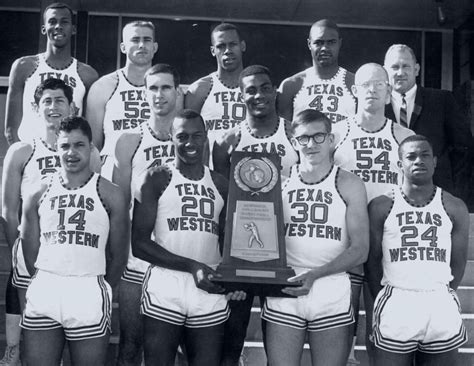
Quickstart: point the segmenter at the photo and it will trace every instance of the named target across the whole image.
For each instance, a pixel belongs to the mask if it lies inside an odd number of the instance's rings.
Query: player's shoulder
[[[100,196],[103,200],[107,208],[111,208],[118,207],[121,203],[125,201],[123,192],[118,185],[114,183],[100,175],[98,177],[98,192]]]
[[[362,179],[353,173],[349,171],[342,168],[338,167],[337,178],[337,183],[338,189],[341,195],[345,198],[359,198],[366,195],[366,189]]]
[[[101,77],[95,81],[93,83],[90,88],[89,95],[91,95],[95,98],[106,99],[110,98],[111,94],[115,91],[119,81],[118,76],[116,72],[112,72]]]
[[[140,129],[134,129],[136,130],[128,131],[120,135],[118,139],[116,144],[119,149],[134,150],[137,148],[139,143],[141,139],[141,134]]]
[[[186,95],[191,94],[197,94],[201,95],[202,94],[208,94],[212,87],[213,82],[212,77],[211,75],[207,75],[195,81],[189,86],[186,92]]]
[[[12,163],[16,163],[21,164],[25,163],[27,159],[31,156],[34,148],[34,141],[18,141],[11,145],[8,149],[4,160],[6,165],[7,162]]]
[[[445,209],[448,215],[455,218],[465,216],[470,214],[467,207],[463,200],[453,195],[444,189],[442,192],[442,202]]]
[[[302,86],[307,74],[306,70],[297,73],[284,79],[281,83],[279,89],[280,93],[292,93],[292,92],[296,93],[301,87]]]
[[[348,89],[350,90],[350,88],[354,85],[355,81],[355,74],[345,69],[342,70],[345,70],[345,83]]]
[[[86,86],[90,87],[99,77],[98,73],[97,72],[93,67],[87,64],[78,61],[78,73],[81,78]]]
[[[22,79],[26,79],[29,76],[34,72],[38,66],[39,58],[38,60],[38,55],[29,55],[27,56],[23,56],[15,60],[12,64],[10,77]]]
[[[369,203],[369,211],[372,215],[372,217],[379,218],[386,218],[392,207],[394,198],[393,195],[393,190],[387,192],[372,199]]]
[[[403,126],[398,123],[393,122],[393,133],[396,140],[399,144],[406,138],[410,136],[415,134],[416,133],[412,130]]]

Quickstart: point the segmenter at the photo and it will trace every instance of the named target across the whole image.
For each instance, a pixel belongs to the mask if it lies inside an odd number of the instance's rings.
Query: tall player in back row
[[[313,66],[284,80],[279,87],[278,112],[280,116],[291,121],[300,112],[309,108],[324,112],[334,124],[356,113],[356,102],[351,93],[351,87],[354,82],[354,74],[339,66],[338,56],[342,42],[337,24],[330,20],[324,19],[316,22],[312,25],[307,42],[312,58]]]
[[[21,324],[24,330],[25,351],[27,364],[40,366],[59,365],[64,345],[67,339],[73,365],[105,365],[111,320],[112,287],[118,283],[126,262],[128,251],[129,221],[127,205],[119,188],[89,169],[91,151],[93,150],[91,129],[87,121],[80,117],[68,117],[61,122],[57,140],[58,152],[61,162],[61,168],[47,180],[30,191],[23,204],[22,224],[20,233],[28,271],[33,277],[26,294],[26,304]]]
[[[43,13],[43,19],[44,23],[41,28],[41,33],[47,37],[46,51],[37,55],[21,57],[14,62],[10,71],[7,95],[5,123],[5,135],[8,143],[11,144],[19,140],[29,140],[33,138],[43,136],[44,130],[34,110],[34,92],[37,86],[47,78],[60,78],[73,89],[73,97],[76,108],[82,113],[83,103],[87,90],[98,77],[97,72],[90,66],[80,62],[71,56],[71,37],[77,32],[73,21],[73,11],[68,5],[61,3],[54,3],[47,6]]]
[[[207,130],[211,157],[214,142],[230,129],[240,124],[246,117],[246,109],[239,86],[239,76],[243,68],[242,57],[246,49],[246,45],[237,26],[229,23],[223,23],[216,26],[211,33],[211,54],[216,58],[217,70],[191,84],[186,94],[185,101],[185,107],[199,112],[205,121]]]
[[[391,192],[374,199],[369,205],[370,228],[370,249],[366,272],[372,294],[376,296],[373,315],[373,338],[376,349],[375,365],[402,366],[419,365],[457,365],[457,349],[468,340],[461,316],[459,301],[455,292],[464,274],[469,238],[469,213],[464,202],[433,184],[433,178],[436,162],[431,144],[423,135],[413,135],[403,140],[398,149],[399,159],[398,165],[403,175],[402,187],[394,187]]]
[[[102,175],[108,179],[112,179],[112,171],[114,163],[114,151],[116,142],[121,134],[137,129],[139,125],[150,118],[150,107],[145,97],[144,76],[147,69],[151,67],[153,58],[158,48],[158,44],[155,40],[155,28],[152,22],[138,20],[126,24],[122,31],[122,41],[120,45],[120,51],[126,55],[126,62],[124,67],[102,77],[93,84],[88,95],[86,116],[90,123],[93,133],[93,142],[101,152],[103,162]]]

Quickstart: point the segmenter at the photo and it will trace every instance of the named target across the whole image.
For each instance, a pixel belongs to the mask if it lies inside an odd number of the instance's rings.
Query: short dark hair
[[[403,146],[408,143],[413,142],[426,142],[429,146],[434,156],[433,144],[428,140],[427,136],[416,134],[415,135],[411,135],[405,138],[399,145],[398,150],[398,154],[400,159],[402,158],[402,154]]]
[[[219,32],[230,31],[234,30],[237,34],[240,42],[242,39],[241,33],[239,29],[235,24],[229,23],[223,22],[225,23],[221,23],[214,27],[212,31],[211,32],[211,44],[213,44],[213,37],[214,33]]]
[[[88,121],[82,117],[74,116],[70,116],[62,119],[59,126],[58,133],[63,132],[69,133],[73,130],[77,130],[77,129],[81,130],[84,135],[86,135],[90,143],[92,140],[92,131],[90,125]]]
[[[173,80],[176,88],[179,88],[178,87],[180,83],[180,76],[176,68],[168,64],[162,63],[158,63],[149,68],[144,75],[145,85],[147,85],[147,77],[151,75],[154,75],[160,73],[165,73],[170,74],[173,76]]]
[[[196,112],[195,110],[189,109],[183,109],[176,114],[175,119],[179,119],[190,120],[195,119],[199,120],[203,128],[205,132],[206,130],[206,126],[204,121],[200,113]],[[173,131],[173,126],[172,129]]]
[[[340,31],[338,26],[334,21],[327,19],[322,19],[318,21],[314,22],[310,29],[309,38],[311,37],[311,30],[314,28],[319,27],[323,27],[335,30],[338,34],[340,38]]]
[[[297,114],[291,124],[291,132],[293,135],[295,130],[298,126],[318,122],[322,122],[324,125],[327,133],[331,133],[332,129],[332,123],[330,119],[323,113],[319,111],[312,109],[305,109]]]
[[[49,5],[44,9],[43,14],[43,21],[45,20],[44,17],[48,9],[66,9],[69,11],[71,18],[72,22],[74,19],[74,14],[72,8],[68,5],[64,3],[58,2],[56,2]]]
[[[242,79],[245,77],[259,74],[263,74],[268,76],[272,85],[274,85],[272,75],[270,71],[267,67],[260,65],[251,65],[242,70],[242,71],[239,76],[239,85],[242,90]]]
[[[34,94],[34,100],[37,105],[44,93],[45,90],[55,90],[59,89],[63,90],[64,94],[70,104],[73,100],[73,89],[64,82],[63,80],[54,78],[50,78],[45,80],[36,87]]]

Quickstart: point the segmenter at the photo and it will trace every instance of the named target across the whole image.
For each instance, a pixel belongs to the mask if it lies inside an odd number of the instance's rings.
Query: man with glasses
[[[299,366],[305,339],[309,342],[313,364],[333,366],[342,366],[346,364],[350,347],[350,325],[355,321],[351,304],[351,284],[347,271],[365,262],[368,251],[369,226],[366,193],[362,180],[353,174],[333,164],[332,155],[334,136],[331,132],[331,121],[321,112],[308,109],[298,114],[292,124],[292,144],[299,153],[301,163],[292,166],[290,176],[282,185],[283,210],[285,226],[285,237],[288,262],[297,274],[288,281],[301,281],[301,286],[285,288],[281,291],[298,298],[267,298],[261,315],[267,322],[266,346],[270,365]]]
[[[279,115],[288,120],[292,120],[297,113],[309,108],[324,112],[334,124],[354,114],[356,110],[355,100],[350,91],[354,81],[354,74],[339,66],[338,60],[339,52],[342,42],[337,24],[330,20],[324,19],[316,22],[312,25],[307,42],[312,58],[312,67],[302,71],[284,80],[279,87],[278,108]]]
[[[401,184],[401,177],[397,166],[398,156],[397,151],[399,143],[406,137],[413,134],[412,131],[384,117],[385,105],[390,102],[391,87],[388,83],[388,74],[382,66],[374,63],[368,63],[359,68],[355,76],[355,83],[352,87],[352,91],[358,101],[358,110],[356,115],[344,122],[334,125],[334,132],[336,139],[336,146],[334,156],[335,163],[359,176],[364,181],[367,191],[367,201],[370,202],[374,198],[384,193],[392,187]],[[370,310],[373,300],[369,298],[369,291],[364,291],[367,325],[367,335],[370,331]],[[371,343],[367,341],[367,348],[370,356],[371,352]],[[352,305],[356,307],[355,300]]]

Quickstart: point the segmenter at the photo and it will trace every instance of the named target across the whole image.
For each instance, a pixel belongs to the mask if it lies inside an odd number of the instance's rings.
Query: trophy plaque
[[[266,296],[291,296],[281,292],[282,287],[300,286],[300,283],[291,283],[286,280],[290,277],[295,276],[294,270],[287,266],[284,235],[280,171],[280,157],[275,154],[269,154],[250,152],[233,152],[231,158],[231,167],[229,179],[229,191],[222,263],[218,266],[217,272],[223,276],[212,279],[228,291],[237,290],[249,290],[257,295]]]

